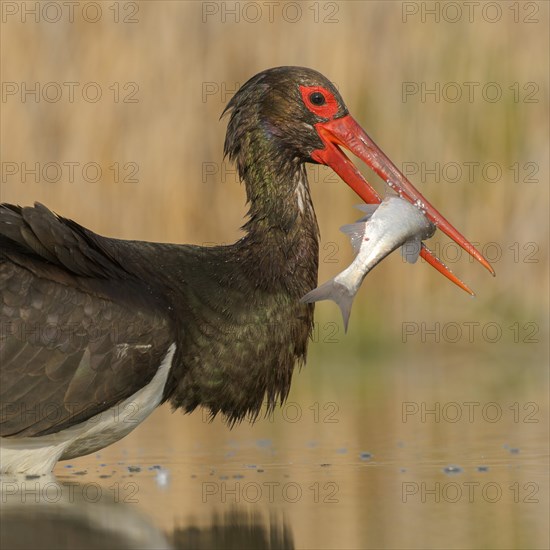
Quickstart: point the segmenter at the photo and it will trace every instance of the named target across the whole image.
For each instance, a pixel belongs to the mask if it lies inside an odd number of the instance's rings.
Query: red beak
[[[314,151],[311,156],[315,161],[330,166],[366,203],[375,204],[381,203],[381,198],[339,147],[344,147],[366,163],[370,167],[392,188],[401,196],[422,209],[430,220],[469,254],[483,265],[494,276],[494,269],[478,250],[433,207],[399,170],[349,114],[345,116],[325,122],[318,123],[314,126],[326,147]],[[423,243],[421,252],[421,256],[447,278],[472,295],[473,291],[450,271]]]

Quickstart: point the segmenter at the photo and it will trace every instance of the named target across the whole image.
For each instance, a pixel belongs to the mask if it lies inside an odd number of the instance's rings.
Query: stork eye
[[[319,92],[312,92],[314,93],[310,94],[309,99],[311,103],[317,106],[321,106],[326,104],[326,100],[323,94]]]
[[[340,105],[334,95],[329,90],[319,86],[300,86],[300,91],[304,104],[308,110],[318,117],[325,118],[333,118],[338,112],[340,108]]]

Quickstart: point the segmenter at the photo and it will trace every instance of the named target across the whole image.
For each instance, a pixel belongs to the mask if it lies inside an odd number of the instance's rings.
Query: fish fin
[[[380,204],[363,204],[365,203],[356,205],[356,208],[366,213],[366,215],[357,222],[364,222],[370,219],[375,212],[378,208]]]
[[[387,182],[387,184],[384,189],[385,190],[383,202],[389,200],[387,199],[396,198],[401,198],[398,192],[396,192],[394,188],[392,188],[393,183]]]
[[[359,223],[348,224],[341,227],[340,230],[350,238],[353,249],[356,255],[359,251],[364,237],[366,224],[357,222]]]
[[[417,260],[419,256],[421,249],[422,243],[420,238],[416,237],[405,242],[401,248],[403,258],[409,263],[414,264]]]
[[[369,204],[363,203],[361,204],[355,205],[356,208],[364,212],[365,212],[368,217],[372,216],[376,210],[379,206],[379,204]]]
[[[325,300],[333,300],[339,307],[342,314],[345,331],[347,333],[348,324],[352,305],[355,294],[353,294],[343,285],[337,282],[333,279],[330,280],[321,285],[308,293],[299,300],[303,303],[310,303]]]

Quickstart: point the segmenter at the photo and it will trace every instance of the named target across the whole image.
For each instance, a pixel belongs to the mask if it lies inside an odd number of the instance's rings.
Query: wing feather
[[[90,233],[73,222],[57,217],[41,204],[29,209],[0,204],[0,437],[24,437],[50,434],[88,418],[127,399],[151,380],[174,339],[171,320],[162,305],[150,298],[146,284],[122,270],[120,252],[117,261],[95,245]]]

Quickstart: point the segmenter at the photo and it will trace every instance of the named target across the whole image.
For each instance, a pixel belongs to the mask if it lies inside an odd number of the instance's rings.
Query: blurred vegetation
[[[238,239],[246,210],[243,188],[221,160],[226,123],[218,119],[233,91],[255,73],[277,65],[302,65],[318,69],[337,85],[354,117],[398,166],[458,163],[462,178],[410,175],[410,179],[451,222],[491,257],[497,254],[495,280],[464,256],[453,262],[452,247],[443,259],[478,293],[473,300],[425,265],[406,265],[396,253],[369,274],[354,303],[348,334],[344,335],[337,305],[323,302],[317,306],[316,330],[307,368],[295,376],[289,400],[298,402],[307,415],[312,404],[338,403],[340,424],[259,421],[253,428],[245,423],[230,432],[218,420],[208,425],[198,412],[185,417],[162,408],[128,438],[102,452],[102,459],[116,464],[127,452],[133,460],[144,448],[175,471],[173,493],[143,489],[139,498],[160,525],[170,529],[177,514],[201,509],[191,477],[217,460],[223,473],[232,460],[226,455],[233,439],[248,445],[274,435],[275,458],[234,457],[235,469],[258,460],[286,464],[293,478],[314,464],[338,461],[334,448],[350,448],[336,479],[343,485],[342,504],[323,520],[311,515],[311,505],[290,509],[295,538],[309,546],[341,546],[366,547],[364,530],[387,547],[425,546],[437,526],[445,533],[432,548],[453,543],[458,547],[505,546],[519,534],[517,504],[479,511],[480,507],[439,508],[436,516],[400,503],[397,468],[406,465],[409,479],[421,479],[425,468],[439,476],[444,465],[458,462],[471,470],[483,460],[491,463],[491,479],[506,485],[511,471],[503,444],[519,446],[528,467],[513,470],[521,482],[540,480],[547,429],[548,253],[548,60],[548,2],[536,2],[538,23],[515,22],[508,2],[502,2],[502,19],[492,23],[479,16],[454,23],[411,17],[404,22],[401,1],[302,2],[303,16],[294,24],[282,19],[280,2],[271,23],[265,14],[257,24],[203,14],[203,9],[224,3],[159,1],[138,2],[137,24],[113,23],[112,2],[103,3],[104,17],[91,25],[77,15],[74,23],[21,23],[18,17],[9,17],[0,30],[2,82],[79,82],[74,102],[21,101],[20,94],[1,101],[0,150],[3,163],[98,162],[104,173],[97,183],[85,181],[79,168],[72,183],[65,172],[59,183],[3,177],[0,200],[22,204],[41,202],[101,234],[120,238],[183,243],[227,243]],[[327,168],[310,167],[310,184],[322,234],[320,282],[342,270],[352,260],[351,247],[338,227],[357,218],[358,197]],[[404,424],[401,415],[402,402],[475,402],[538,403],[541,424],[485,423]],[[473,101],[435,101],[434,96],[402,98],[406,82],[429,88],[447,83],[478,83]],[[547,505],[522,509],[535,546],[546,547]],[[479,171],[470,179],[465,163],[497,163],[503,175],[489,182]],[[80,91],[87,82],[98,82],[103,94],[97,103],[83,101]],[[482,87],[492,81],[502,88],[502,99],[493,103],[482,99]],[[503,330],[499,342],[486,341],[479,331],[494,322]],[[350,468],[348,463],[367,449],[379,464]],[[443,327],[458,324],[464,335],[454,344]],[[404,323],[415,323],[424,334],[403,335]],[[525,103],[528,83],[536,83],[535,103]],[[480,323],[473,343],[468,340],[466,323]],[[122,102],[135,89],[125,83],[138,84],[137,103]],[[359,166],[380,191],[381,183],[366,167]],[[93,455],[74,462],[97,468]],[[432,241],[444,248],[449,239],[437,234]],[[530,322],[538,329],[534,343],[526,341],[530,334]],[[139,166],[137,176],[123,166],[126,162]],[[320,442],[317,451],[305,447],[310,439]],[[324,23],[328,5],[339,9]],[[118,183],[111,168],[117,162],[121,170]],[[532,183],[525,163],[535,163]],[[510,166],[521,165],[517,183]],[[324,10],[316,23],[313,4]],[[407,529],[394,529],[396,516]],[[519,84],[519,98],[514,97],[514,82]],[[118,85],[119,102],[112,100]]]
[[[245,211],[244,190],[228,165],[221,163],[225,121],[218,119],[233,90],[258,71],[277,65],[304,65],[318,69],[336,83],[353,115],[398,166],[458,163],[463,175],[454,183],[451,176],[435,183],[433,175],[411,174],[411,181],[468,237],[494,258],[497,276],[495,280],[463,255],[455,263],[453,247],[443,259],[479,293],[474,301],[424,265],[408,266],[395,254],[367,277],[353,308],[349,340],[376,346],[385,333],[392,341],[401,334],[401,321],[454,321],[537,322],[543,335],[548,332],[548,64],[547,3],[539,3],[538,24],[516,23],[507,3],[502,3],[503,17],[496,23],[485,22],[479,13],[471,24],[465,16],[459,23],[422,22],[419,15],[403,21],[402,2],[338,2],[333,16],[321,1],[317,21],[311,3],[303,3],[302,17],[294,24],[284,20],[278,6],[270,23],[265,11],[257,23],[205,13],[209,2],[141,2],[133,24],[115,23],[106,3],[99,23],[85,23],[77,10],[74,23],[23,23],[15,15],[2,28],[2,81],[18,83],[78,82],[73,103],[67,102],[67,87],[59,103],[12,95],[2,102],[1,161],[18,163],[79,162],[73,183],[65,169],[60,181],[22,182],[18,175],[2,178],[1,200],[28,205],[36,200],[100,233],[127,239],[203,243],[231,242],[238,238]],[[311,167],[311,184],[322,235],[320,281],[342,270],[351,259],[351,248],[337,228],[359,216],[352,207],[359,199],[326,168]],[[404,100],[402,91],[405,81],[433,90],[434,83],[458,83],[465,97],[456,103],[417,94]],[[497,181],[487,181],[479,170],[470,179],[466,163],[497,163],[503,174]],[[81,90],[87,82],[99,83],[103,96],[96,104],[82,100]],[[318,308],[318,322],[341,322],[336,305],[323,303]],[[99,182],[84,181],[80,166],[97,161],[104,172]],[[482,99],[483,85],[495,81],[502,90],[502,99],[493,103]],[[536,84],[535,103],[525,103],[531,81]],[[468,101],[465,82],[476,82],[473,102]],[[524,181],[531,173],[524,163],[536,165],[535,183]],[[512,165],[519,162],[519,181],[515,183]],[[361,167],[377,187],[382,188],[375,175]],[[443,247],[449,241],[437,234],[433,240]],[[113,163],[119,163],[119,182],[115,181]],[[118,86],[120,100],[115,103],[113,86]],[[132,176],[139,181],[131,184],[122,180]],[[123,103],[124,98],[137,99],[137,103]],[[518,94],[508,88],[518,82]]]

